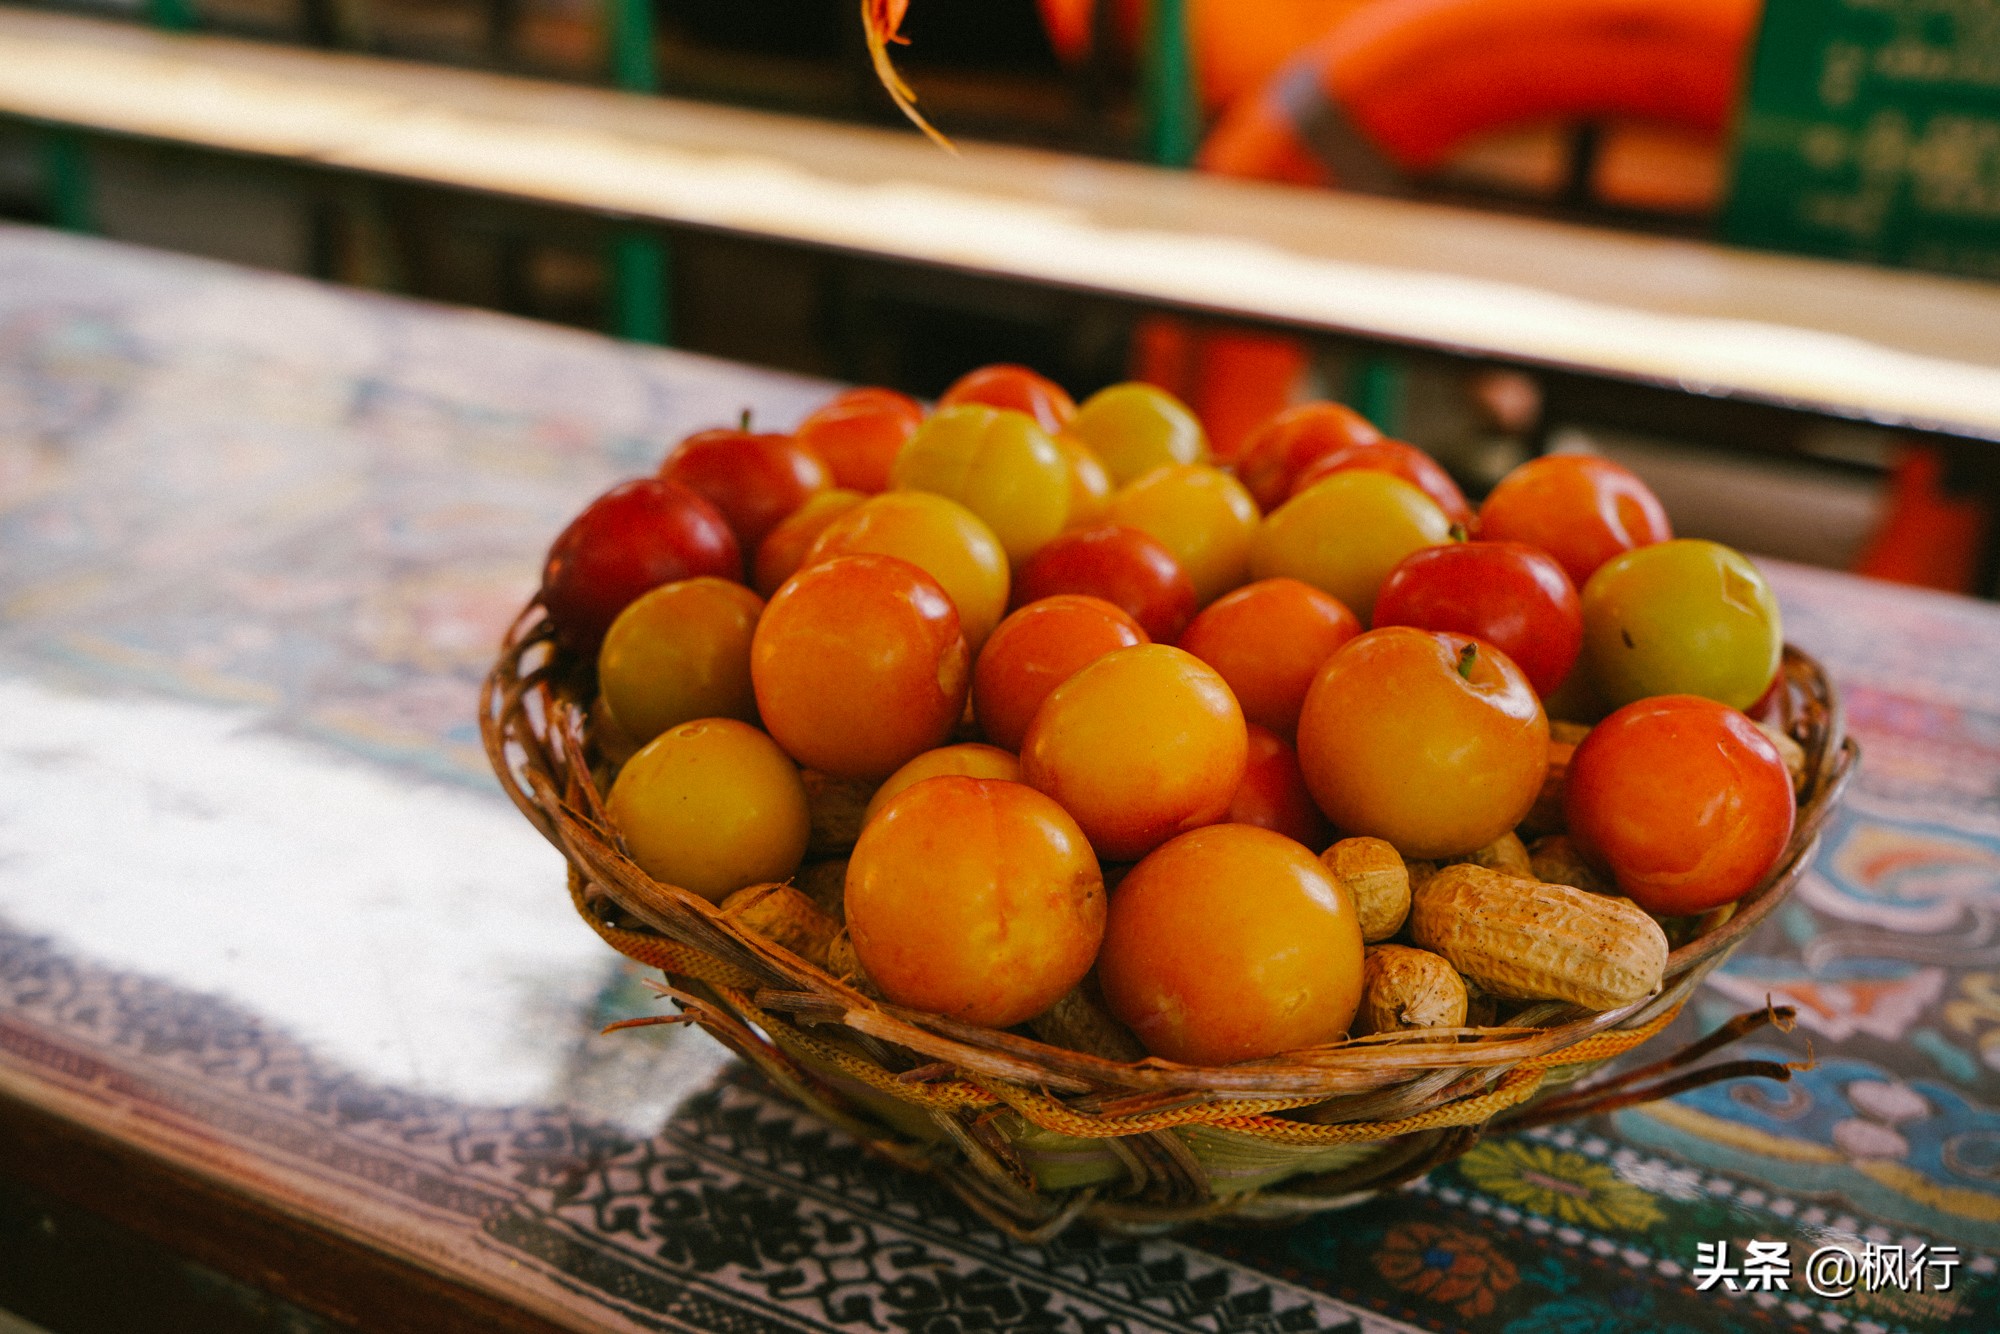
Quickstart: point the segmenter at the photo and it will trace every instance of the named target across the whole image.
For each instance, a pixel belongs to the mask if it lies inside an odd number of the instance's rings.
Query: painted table
[[[475,313],[436,309],[30,230],[0,228],[0,1180],[23,1181],[352,1325],[423,1329],[1257,1331],[1460,1329],[1526,1334],[1724,1329],[1995,1330],[2000,1318],[2000,608],[1775,567],[1791,638],[1823,658],[1843,687],[1865,767],[1802,889],[1683,1013],[1681,1038],[1769,998],[1798,1008],[1798,1026],[1740,1053],[1817,1062],[1790,1085],[1738,1082],[1584,1123],[1496,1138],[1392,1197],[1288,1228],[1135,1240],[1076,1233],[1041,1247],[1008,1242],[933,1185],[896,1173],[776,1097],[699,1033],[656,1028],[597,1037],[604,1022],[651,1011],[641,978],[571,917],[560,862],[499,795],[476,745],[475,687],[551,536],[592,494],[651,465],[671,440],[749,409],[775,427],[795,421],[827,386]],[[1841,1277],[1829,1251],[1855,1258],[1854,1293],[1821,1297]]]

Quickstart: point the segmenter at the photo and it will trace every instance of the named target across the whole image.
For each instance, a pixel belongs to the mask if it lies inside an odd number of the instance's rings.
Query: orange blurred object
[[[1202,105],[1213,110],[1258,87],[1292,56],[1370,0],[1190,0],[1188,23]],[[1099,0],[1037,0],[1046,29],[1059,58],[1072,65],[1082,64],[1093,56]],[[1113,0],[1109,26],[1123,51],[1137,50],[1152,7],[1144,0]]]
[[[1911,445],[1902,449],[1891,470],[1884,514],[1853,564],[1853,572],[1874,578],[1955,592],[1974,592],[1980,551],[1993,518],[1987,505],[1972,497],[1954,496],[1945,488],[1945,460],[1940,450]]]
[[[1349,150],[1406,171],[1432,168],[1479,132],[1510,125],[1617,118],[1684,126],[1718,138],[1728,125],[1740,84],[1743,59],[1760,10],[1757,0],[1376,0],[1360,7],[1253,95],[1236,101],[1202,149],[1201,166],[1226,174],[1317,184],[1332,183],[1335,174],[1323,158]]]
[[[1223,174],[1304,185],[1399,186],[1407,174],[1436,171],[1496,133],[1587,122],[1606,124],[1594,185],[1607,200],[1628,206],[1685,209],[1714,205],[1722,141],[1738,98],[1761,0],[1362,0],[1349,4],[1303,0],[1209,0],[1193,5],[1190,22],[1209,105],[1226,107],[1196,159],[1201,168]],[[1230,458],[1249,421],[1265,418],[1294,398],[1307,358],[1295,340],[1249,334],[1196,335],[1182,328],[1149,331],[1136,351],[1134,372],[1179,394],[1205,420],[1218,457]],[[1258,83],[1223,91],[1238,76]]]

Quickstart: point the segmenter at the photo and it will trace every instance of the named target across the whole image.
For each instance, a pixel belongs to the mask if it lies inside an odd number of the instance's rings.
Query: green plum
[[[1748,558],[1726,546],[1706,540],[1678,539],[1641,547],[1610,559],[1592,575],[1583,589],[1584,663],[1605,705],[1614,708],[1648,697],[1675,694],[1701,695],[1736,709],[1747,709],[1764,693],[1779,668],[1783,639],[1779,604],[1769,584]]]

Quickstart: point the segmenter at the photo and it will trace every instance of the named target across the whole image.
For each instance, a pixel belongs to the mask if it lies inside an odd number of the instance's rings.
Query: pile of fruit
[[[593,502],[554,543],[541,594],[561,654],[596,671],[590,726],[616,836],[633,861],[868,996],[972,1025],[1015,1027],[1104,1056],[1209,1065],[1252,1060],[1366,1034],[1422,1029],[1443,1040],[1542,1000],[1602,1011],[1659,990],[1672,936],[1699,934],[1767,876],[1790,842],[1804,754],[1755,716],[1777,683],[1782,640],[1776,599],[1750,561],[1712,542],[1673,539],[1659,501],[1630,472],[1594,456],[1538,457],[1506,476],[1475,511],[1443,468],[1336,403],[1311,403],[1280,414],[1222,461],[1185,405],[1148,384],[1117,384],[1081,404],[1030,370],[996,365],[961,379],[932,410],[882,388],[843,392],[788,435],[705,430],[671,450],[657,476],[624,483]]]

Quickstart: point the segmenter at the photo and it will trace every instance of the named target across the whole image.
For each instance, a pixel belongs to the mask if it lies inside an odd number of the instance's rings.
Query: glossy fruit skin
[[[923,406],[909,396],[886,388],[864,387],[843,392],[808,416],[795,431],[794,440],[826,462],[834,486],[866,494],[880,493],[890,487],[890,470],[898,453],[924,420]]]
[[[1174,464],[1157,467],[1114,493],[1106,506],[1105,521],[1147,531],[1171,551],[1193,583],[1198,604],[1205,605],[1246,582],[1251,552],[1261,516],[1249,494],[1227,471],[1200,464]]]
[[[1334,831],[1313,801],[1292,746],[1268,729],[1249,723],[1246,771],[1226,814],[1226,822],[1252,825],[1285,835],[1318,853],[1334,843]]]
[[[1364,949],[1355,906],[1309,849],[1279,834],[1245,825],[1227,823],[1186,833],[1152,853],[1126,876],[1113,895],[1097,971],[1109,1009],[1156,1056],[1190,1065],[1224,1065],[1332,1042],[1345,1035],[1358,1008]]]
[[[1063,529],[1069,511],[1071,468],[1050,436],[1024,414],[973,403],[941,409],[923,423],[897,457],[890,474],[895,487],[943,495],[962,504],[988,524],[1012,562],[1023,561]]]
[[[621,770],[607,799],[607,811],[632,859],[654,879],[679,886],[715,903],[748,885],[785,880],[796,870],[808,843],[810,824],[806,794],[795,765],[770,737],[745,723],[729,719],[704,719],[679,724],[649,742]]]
[[[1236,472],[1260,507],[1267,514],[1288,500],[1299,473],[1322,457],[1355,445],[1371,444],[1384,438],[1379,430],[1355,411],[1337,403],[1313,402],[1286,409],[1257,429],[1244,443],[1236,458]]]
[[[1391,573],[1378,594],[1373,616],[1373,626],[1401,625],[1468,635],[1498,647],[1521,668],[1538,694],[1546,700],[1571,673],[1583,641],[1583,618],[1579,596],[1559,563],[1543,551],[1520,543],[1480,541],[1440,545],[1411,553]]]
[[[1363,630],[1359,620],[1337,599],[1296,579],[1275,578],[1255,581],[1217,600],[1197,615],[1180,637],[1179,645],[1216,669],[1234,692],[1247,720],[1289,740],[1294,734],[1306,695],[1321,666],[1339,648]]]
[[[1477,517],[1455,481],[1436,461],[1417,447],[1387,438],[1371,442],[1348,445],[1318,458],[1298,473],[1287,496],[1295,495],[1324,478],[1338,472],[1357,469],[1387,472],[1412,483],[1434,501],[1452,523],[1472,529]]]
[[[1065,526],[1070,529],[1091,526],[1100,522],[1113,489],[1110,474],[1091,448],[1065,432],[1052,437],[1069,470],[1069,510]]]
[[[1173,642],[1194,615],[1197,603],[1193,584],[1170,551],[1156,539],[1139,530],[1116,524],[1102,524],[1066,533],[1044,546],[1019,572],[1015,588],[1016,607],[1059,594],[1079,594],[1109,601],[1129,614],[1153,641]]]
[[[1337,473],[1302,492],[1266,518],[1253,545],[1251,567],[1253,578],[1292,577],[1312,585],[1341,601],[1364,621],[1369,620],[1380,585],[1399,562],[1415,551],[1447,541],[1452,526],[1442,511],[1416,487],[1387,473],[1356,470]]]
[[[1019,782],[1019,763],[1015,754],[992,745],[977,743],[960,743],[926,751],[899,768],[877,789],[864,811],[863,824],[869,823],[895,797],[912,786],[933,777],[952,776],[1011,782]]]
[[[664,583],[706,575],[741,580],[742,559],[736,539],[720,513],[701,495],[678,483],[648,477],[623,483],[597,498],[565,528],[552,545],[544,568],[541,596],[562,646],[575,654],[595,656],[604,635],[619,613],[642,594]]]
[[[1790,780],[1776,747],[1743,714],[1707,698],[1679,695],[1645,699],[1615,711],[1591,730],[1573,754],[1565,781],[1565,814],[1571,836],[1585,855],[1614,874],[1620,890],[1649,912],[1665,915],[1695,914],[1735,900],[1759,884],[1782,854],[1791,837],[1797,811]]]
[[[753,553],[773,528],[814,494],[831,486],[831,475],[823,460],[785,435],[753,433],[731,429],[701,431],[683,441],[664,461],[659,476],[688,486],[712,502],[736,535],[741,551]]]
[[[1357,637],[1328,660],[1310,690],[1300,720],[1297,745],[1302,770],[1316,803],[1341,833],[1385,838],[1407,857],[1433,859],[1464,855],[1512,830],[1533,805],[1543,783],[1548,759],[1548,725],[1540,704],[1522,671],[1499,652],[1465,636],[1389,626]],[[1467,675],[1460,674],[1461,655],[1473,647]]]
[[[975,654],[1007,609],[1011,575],[1006,555],[999,541],[983,521],[955,501],[926,492],[894,491],[874,496],[831,520],[806,554],[805,566],[842,554],[878,554],[898,557],[922,568],[944,588],[957,609],[968,644]]]
[[[1021,751],[1022,779],[1056,800],[1075,817],[1101,858],[1132,861],[1178,834],[1222,819],[1241,780],[1247,760],[1247,733],[1239,706],[1219,676],[1191,655],[1165,644],[1148,644],[1114,651],[1087,664],[1049,694],[1030,726]]]
[[[758,715],[750,674],[750,644],[765,602],[743,585],[711,576],[667,584],[648,592],[628,606],[608,632],[598,654],[598,690],[618,725],[635,742],[644,743],[677,724],[703,718],[727,717],[755,724]]]
[[[1115,487],[1125,486],[1157,467],[1177,463],[1199,463],[1209,458],[1209,443],[1199,419],[1185,404],[1163,389],[1138,381],[1109,386],[1086,400],[1069,426],[1069,432],[1089,446],[1107,468]]]
[[[1672,529],[1662,504],[1637,476],[1613,462],[1592,456],[1558,454],[1532,459],[1517,467],[1498,483],[1480,507],[1480,536],[1486,540],[1523,542],[1549,552],[1561,563],[1577,588],[1582,589],[1599,566],[1619,553],[1672,538]]]
[[[1019,783],[940,775],[898,793],[863,830],[849,862],[845,888],[846,922],[857,953],[870,978],[891,1002],[972,1024],[1007,1028],[1044,1011],[1085,977],[1101,942],[1107,910],[1101,872],[1081,829],[1057,803]]]
[[[974,667],[972,689],[973,711],[987,740],[1010,751],[1018,751],[1033,719],[1047,695],[1085,665],[1109,652],[1149,642],[1149,638],[1130,614],[1099,598],[1064,594],[1034,601],[1007,616],[981,649]]]
[[[828,524],[866,499],[861,492],[844,489],[834,489],[816,493],[775,527],[755,552],[752,585],[761,596],[768,598],[803,564],[808,553]]]
[[[1584,661],[1596,693],[1612,708],[1654,695],[1699,694],[1736,709],[1748,709],[1766,692],[1781,662],[1783,637],[1780,607],[1767,581],[1745,556],[1718,543],[1684,538],[1641,548],[1609,560],[1592,578],[1583,593]]]
[[[1065,428],[1078,413],[1075,401],[1066,390],[1047,378],[1023,366],[1000,363],[975,369],[960,377],[936,400],[939,409],[971,403],[1022,412],[1033,418],[1043,431],[1053,434]]]
[[[772,737],[801,764],[844,778],[880,778],[945,740],[963,713],[971,661],[952,601],[934,579],[909,562],[878,555],[852,555],[816,563],[794,575],[769,602],[752,640],[751,670],[759,711]]]

